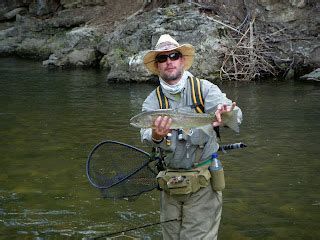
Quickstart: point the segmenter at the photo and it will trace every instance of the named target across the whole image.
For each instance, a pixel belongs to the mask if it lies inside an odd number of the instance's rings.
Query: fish
[[[182,111],[178,109],[160,109],[158,110],[146,111],[136,115],[130,119],[130,124],[135,127],[140,128],[155,128],[154,123],[155,119],[159,116],[166,116],[172,119],[172,123],[169,129],[183,129],[202,128],[206,127],[212,124],[215,119],[215,115],[206,113],[193,113]],[[239,125],[237,121],[237,117],[231,116],[234,114],[227,112],[229,113],[222,113],[221,117],[224,124],[233,130],[239,133]],[[237,111],[234,113],[237,114],[238,109],[234,109],[233,111]]]

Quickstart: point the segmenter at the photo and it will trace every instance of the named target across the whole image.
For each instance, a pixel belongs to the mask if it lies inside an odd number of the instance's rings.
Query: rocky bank
[[[319,17],[320,4],[316,1],[306,0],[274,1],[270,0],[252,1],[220,1],[216,4],[206,4],[201,1],[162,6],[150,5],[145,6],[142,0],[120,1],[86,0],[40,0],[36,1],[18,0],[13,3],[9,1],[1,1],[0,10],[0,56],[12,55],[32,58],[43,61],[44,67],[57,67],[61,68],[72,67],[99,67],[105,70],[108,81],[148,81],[154,78],[146,70],[142,63],[142,58],[146,50],[153,47],[161,34],[169,33],[182,43],[192,43],[196,48],[196,60],[191,70],[196,75],[211,80],[220,79],[250,80],[260,77],[278,76],[290,78],[299,76],[320,66],[320,46],[319,37],[320,21]],[[244,71],[249,78],[239,77]],[[233,3],[229,7],[226,3]]]

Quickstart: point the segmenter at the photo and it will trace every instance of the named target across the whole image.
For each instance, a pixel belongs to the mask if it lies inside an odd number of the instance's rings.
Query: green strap
[[[206,165],[211,164],[213,160],[212,160],[211,156],[210,158],[199,163],[195,163],[195,165],[194,163],[195,167],[200,167]]]

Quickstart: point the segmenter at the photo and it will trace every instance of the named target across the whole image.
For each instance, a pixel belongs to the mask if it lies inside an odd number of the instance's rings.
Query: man
[[[201,88],[205,113],[214,113],[216,117],[212,124],[211,131],[193,128],[190,132],[179,129],[170,130],[172,119],[160,116],[154,122],[154,129],[141,129],[142,141],[159,148],[165,154],[164,161],[165,169],[169,169],[171,174],[176,171],[176,175],[181,177],[172,176],[168,181],[168,171],[159,172],[158,178],[167,181],[161,192],[161,221],[167,221],[173,219],[178,220],[162,224],[163,239],[217,239],[218,230],[221,218],[222,204],[222,191],[215,191],[209,183],[189,187],[194,190],[183,192],[184,187],[194,181],[191,179],[199,179],[199,176],[187,176],[191,170],[201,170],[206,176],[210,162],[206,164],[211,155],[218,150],[218,146],[216,134],[212,129],[223,124],[223,113],[235,119],[240,124],[242,117],[241,110],[221,92],[217,86],[206,80],[201,80]],[[176,108],[195,113],[195,107],[191,95],[192,87],[189,83],[189,79],[194,77],[188,70],[194,61],[195,49],[190,43],[181,45],[169,35],[165,34],[160,37],[154,50],[148,51],[144,57],[144,64],[150,72],[159,76],[161,90],[172,108]],[[145,100],[142,107],[142,111],[149,111],[159,109],[159,97],[155,89]]]

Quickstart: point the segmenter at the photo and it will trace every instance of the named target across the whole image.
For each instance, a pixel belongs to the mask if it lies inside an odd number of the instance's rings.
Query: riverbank
[[[212,80],[222,79],[243,81],[272,76],[279,76],[289,78],[298,77],[320,66],[319,25],[320,21],[316,14],[320,7],[316,1],[292,1],[274,4],[270,1],[264,1],[258,4],[253,1],[247,1],[227,7],[222,3],[214,5],[207,5],[198,3],[169,5],[162,7],[155,5],[150,6],[143,5],[143,1],[119,1],[115,4],[108,4],[101,1],[95,4],[74,4],[70,1],[54,1],[56,5],[48,1],[43,1],[45,8],[31,3],[25,7],[7,4],[0,16],[0,56],[16,55],[42,61],[44,66],[50,68],[68,68],[72,67],[91,68],[98,67],[106,71],[107,81],[132,81],[136,82],[147,81],[154,78],[146,70],[142,63],[142,58],[146,50],[153,47],[161,34],[169,33],[182,43],[187,42],[193,44],[196,48],[196,60],[191,70],[195,75]]]

